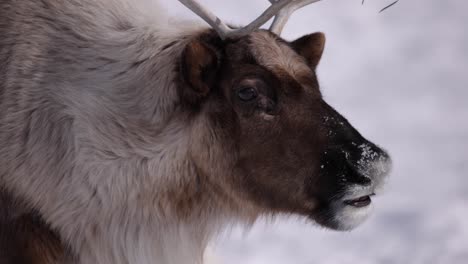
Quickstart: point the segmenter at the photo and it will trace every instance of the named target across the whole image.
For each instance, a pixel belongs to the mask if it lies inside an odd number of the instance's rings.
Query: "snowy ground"
[[[380,15],[377,11],[393,1],[367,0],[363,7],[360,0],[324,0],[298,12],[287,26],[284,36],[290,39],[315,31],[326,32],[328,43],[319,70],[320,80],[326,99],[350,120],[365,136],[386,148],[393,155],[394,169],[385,194],[376,200],[374,214],[363,226],[349,233],[341,233],[321,229],[301,219],[282,219],[270,224],[260,222],[247,234],[237,230],[218,241],[215,251],[222,264],[330,263],[391,264],[468,264],[468,0],[403,0]],[[241,24],[246,23],[267,6],[267,0],[203,0],[218,14],[229,21]],[[172,12],[189,17],[190,13],[175,1],[165,0]]]

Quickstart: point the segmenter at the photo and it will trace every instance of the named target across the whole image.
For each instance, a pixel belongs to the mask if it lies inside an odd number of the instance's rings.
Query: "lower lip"
[[[363,196],[356,199],[350,200],[345,200],[344,202],[346,205],[358,208],[362,208],[367,206],[370,205],[371,201],[371,200],[370,196]]]

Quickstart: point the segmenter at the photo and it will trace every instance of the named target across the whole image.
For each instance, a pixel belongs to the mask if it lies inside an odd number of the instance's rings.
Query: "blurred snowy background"
[[[292,18],[282,34],[287,39],[293,39],[307,33],[321,31],[327,34],[327,45],[318,73],[325,98],[368,138],[386,148],[394,159],[394,169],[384,195],[375,198],[375,212],[364,225],[348,234],[321,229],[303,219],[282,218],[272,223],[259,222],[247,233],[235,229],[216,242],[214,252],[221,264],[290,264],[348,264],[464,264],[468,263],[468,0],[402,0],[379,15],[378,11],[393,0],[367,0],[363,6],[360,0],[324,0],[298,11]],[[199,0],[223,19],[236,24],[247,24],[268,6],[268,0]],[[198,19],[175,0],[160,0],[168,7],[171,14],[188,18]]]

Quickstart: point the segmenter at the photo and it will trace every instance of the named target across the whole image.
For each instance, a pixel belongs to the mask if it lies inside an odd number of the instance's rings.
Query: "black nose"
[[[335,178],[342,185],[347,185],[351,184],[365,186],[379,184],[382,180],[389,172],[391,163],[389,155],[383,150],[372,143],[364,140],[361,144],[357,144],[351,143],[346,145],[342,145],[330,147],[323,153],[321,167],[322,173],[331,178]]]
[[[363,174],[352,157],[358,155],[349,149],[347,149],[342,146],[335,146],[327,149],[324,153],[322,157],[322,163],[321,168],[323,173],[325,173],[328,177],[332,178],[336,178],[340,183],[345,185],[352,184],[356,184],[366,186],[372,184],[372,177]]]
[[[347,177],[347,182],[354,184],[356,184],[366,186],[371,185],[372,181],[373,180],[369,177],[362,174],[357,170],[350,164],[349,167],[349,173],[344,177]]]
[[[375,183],[379,183],[382,179],[390,170],[391,163],[390,156],[383,150],[376,145],[366,139],[341,115],[330,106],[326,104],[324,108],[325,112],[324,127],[326,130],[328,144],[324,153],[324,159],[330,173],[335,173],[340,177],[340,181],[360,185],[369,185]]]
[[[380,180],[380,178],[386,175],[390,171],[391,159],[387,152],[383,150],[371,142],[365,140],[360,142],[360,144],[352,143],[343,147],[347,150],[346,161],[350,169],[353,173],[349,176],[351,181],[357,184],[367,185],[376,180]]]

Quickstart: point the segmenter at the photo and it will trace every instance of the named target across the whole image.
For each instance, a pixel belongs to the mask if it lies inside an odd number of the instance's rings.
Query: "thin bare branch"
[[[395,1],[389,5],[380,10],[379,13],[383,12],[384,11],[394,5],[400,1],[398,0]]]

